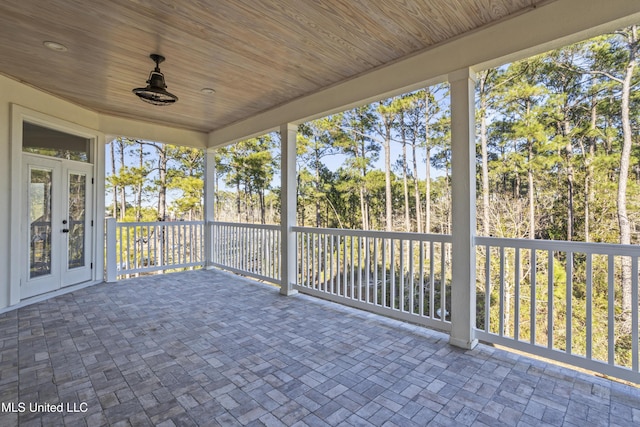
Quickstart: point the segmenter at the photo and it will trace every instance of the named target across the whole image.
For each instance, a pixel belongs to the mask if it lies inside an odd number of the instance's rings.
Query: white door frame
[[[15,305],[21,301],[21,278],[22,254],[26,251],[23,224],[26,220],[22,215],[24,199],[23,189],[22,153],[23,123],[27,122],[91,140],[90,141],[90,161],[94,166],[93,174],[95,182],[91,203],[93,212],[94,227],[91,229],[93,244],[92,252],[94,265],[89,283],[102,282],[104,275],[104,237],[104,222],[101,214],[104,210],[104,135],[98,131],[58,118],[14,104],[11,104],[11,144],[10,148],[11,160],[11,180],[10,184],[11,198],[10,216],[12,224],[8,245],[9,263],[9,305]]]

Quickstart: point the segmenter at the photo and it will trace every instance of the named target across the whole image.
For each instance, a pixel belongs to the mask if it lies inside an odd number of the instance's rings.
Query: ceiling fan
[[[159,64],[165,60],[164,56],[157,54],[151,54],[150,57],[156,64],[155,69],[150,72],[149,78],[147,81],[147,86],[133,89],[132,92],[138,96],[141,100],[154,105],[161,105],[159,106],[174,104],[178,99],[178,97],[167,91],[164,76],[160,71]]]

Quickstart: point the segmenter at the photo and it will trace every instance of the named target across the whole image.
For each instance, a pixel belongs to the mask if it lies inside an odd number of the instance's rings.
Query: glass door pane
[[[52,170],[30,169],[29,194],[29,216],[30,266],[29,270],[30,278],[51,274],[52,262],[51,264],[52,246],[52,199],[53,195],[52,186]]]
[[[86,188],[87,178],[85,174],[69,173],[68,215],[68,268],[71,269],[85,266],[85,254],[86,212]]]

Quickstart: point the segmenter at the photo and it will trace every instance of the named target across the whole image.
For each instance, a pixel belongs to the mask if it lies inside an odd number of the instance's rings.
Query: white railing
[[[584,368],[640,383],[638,344],[638,262],[640,255],[640,246],[609,244],[477,237],[477,299],[478,313],[476,334],[479,339],[514,348]],[[623,313],[623,273],[624,269],[630,288],[630,310]]]
[[[275,225],[217,222],[209,222],[212,235],[212,256],[211,265],[244,275],[274,283],[279,284],[281,279],[280,264],[280,227]]]
[[[639,276],[640,246],[574,242],[476,237],[476,337],[481,340],[509,347],[620,378],[640,383],[639,324]],[[296,289],[301,292],[399,319],[447,331],[451,331],[451,236],[411,233],[292,227],[296,237]],[[204,265],[204,223],[198,222],[119,223],[110,219],[107,223],[107,277],[186,268]],[[209,265],[277,284],[281,283],[281,228],[273,225],[209,222],[207,231],[211,240]],[[631,293],[626,300],[630,310],[623,312],[623,276]]]
[[[107,281],[115,281],[119,277],[126,277],[132,275],[154,272],[177,271],[189,268],[204,266],[204,223],[200,221],[154,222],[118,222],[110,217],[107,221],[106,233],[107,255]]]
[[[451,237],[446,235],[293,227],[297,235],[297,289],[302,292],[385,315],[444,330],[450,330],[450,286],[451,270],[450,259]]]

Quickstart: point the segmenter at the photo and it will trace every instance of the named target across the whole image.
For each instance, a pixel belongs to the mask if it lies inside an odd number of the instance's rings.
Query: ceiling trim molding
[[[448,73],[465,68],[483,69],[521,59],[572,43],[640,21],[640,2],[636,0],[555,0],[475,31],[470,32],[411,56],[309,95],[297,99],[209,133],[208,138],[208,147],[218,147],[277,130],[282,123],[300,123],[353,107],[444,81]]]
[[[207,148],[208,137],[207,133],[161,125],[154,123],[103,114],[99,114],[99,127],[100,131],[107,135],[107,142],[116,137],[123,136],[134,139],[139,139],[183,146],[188,146],[196,148]]]

